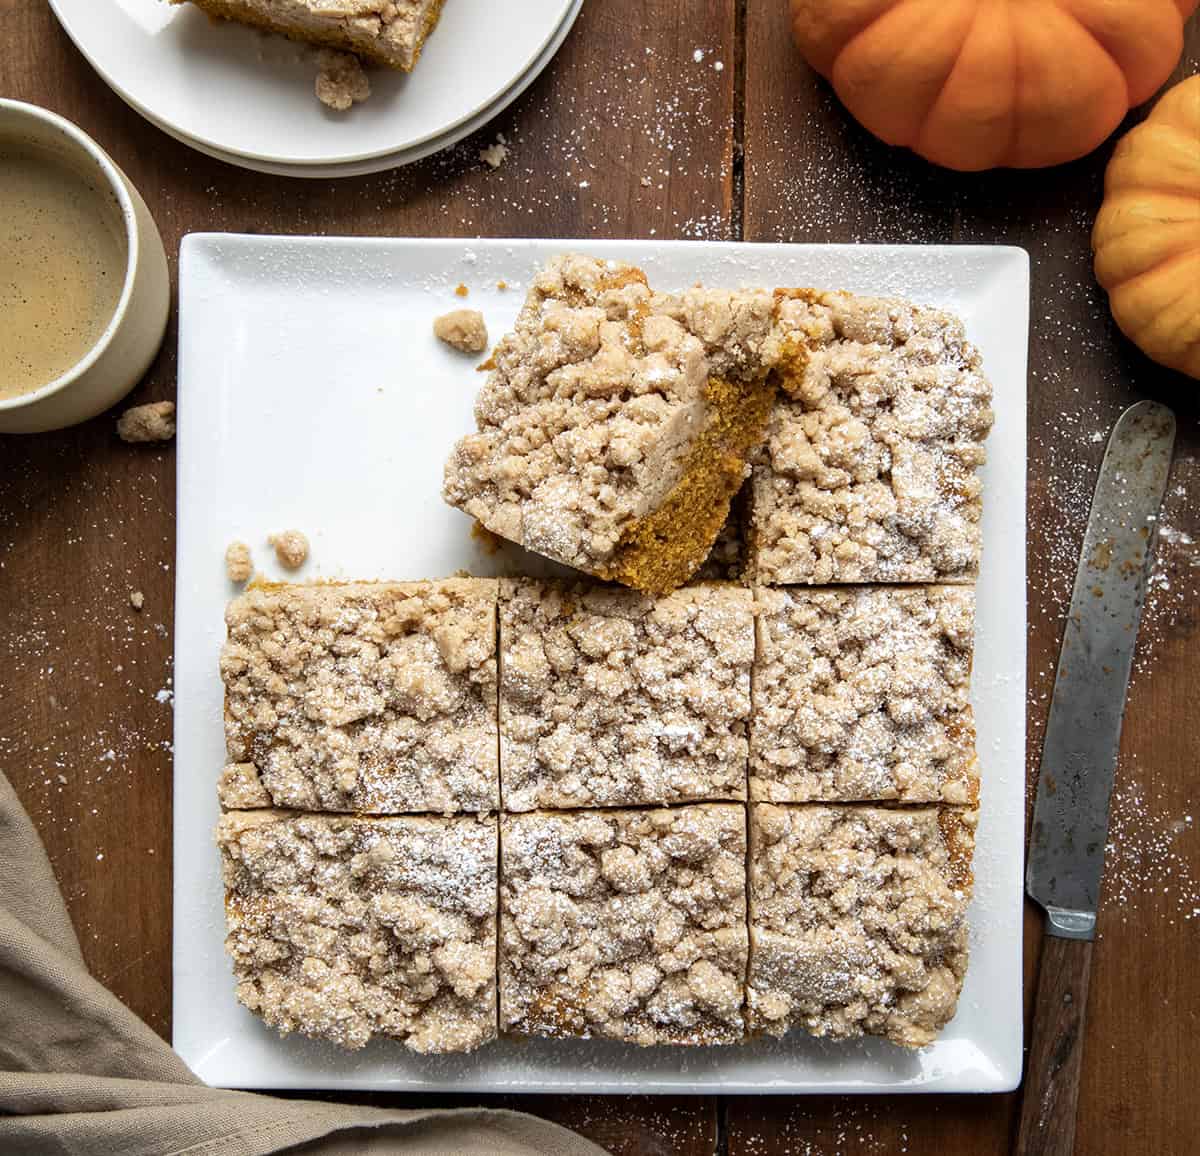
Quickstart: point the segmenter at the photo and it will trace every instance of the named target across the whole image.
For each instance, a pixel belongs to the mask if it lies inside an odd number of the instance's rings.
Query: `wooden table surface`
[[[1189,777],[1200,762],[1195,710],[1200,698],[1200,509],[1200,438],[1192,383],[1154,367],[1119,337],[1091,275],[1088,236],[1110,147],[1056,171],[956,176],[880,145],[856,126],[788,45],[784,0],[591,0],[554,64],[515,106],[462,146],[408,169],[359,180],[306,182],[253,174],[204,158],[150,126],[106,87],[63,34],[43,0],[0,0],[0,94],[54,108],[94,135],[136,182],[160,225],[174,269],[181,235],[198,230],[333,234],[648,237],[827,242],[973,242],[1023,245],[1032,257],[1033,295],[1029,400],[1029,768],[1036,766],[1060,632],[1094,477],[1110,426],[1125,405],[1144,396],[1170,401],[1180,414],[1178,453],[1125,724],[1087,1027],[1077,1149],[1083,1156],[1194,1153],[1200,1106],[1200,837]],[[124,446],[108,414],[74,430],[33,437],[0,437],[0,763],[40,827],[93,972],[165,1037],[171,1016],[171,667],[175,494],[173,450]],[[615,1153],[1005,1153],[1011,1145],[1017,1096],[829,1098],[539,1097],[501,1100],[573,1126]],[[157,362],[131,401],[174,397],[174,326]],[[1034,977],[1042,924],[1032,911],[1026,921],[1027,977]],[[1200,68],[1200,21],[1193,21],[1179,78]],[[502,130],[511,156],[493,172],[478,157]],[[128,603],[133,589],[146,594],[140,615]]]

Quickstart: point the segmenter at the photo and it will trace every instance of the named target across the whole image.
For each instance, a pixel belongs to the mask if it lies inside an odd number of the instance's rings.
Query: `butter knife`
[[[1091,955],[1107,835],[1109,809],[1129,678],[1175,437],[1175,419],[1170,409],[1149,401],[1135,404],[1120,417],[1109,440],[1095,490],[1062,642],[1039,772],[1026,877],[1026,893],[1046,911],[1046,937],[1042,952],[1016,1156],[1066,1156],[1073,1151]]]

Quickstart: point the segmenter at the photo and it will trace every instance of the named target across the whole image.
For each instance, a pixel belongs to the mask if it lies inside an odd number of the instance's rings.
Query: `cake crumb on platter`
[[[250,547],[242,541],[235,541],[230,543],[225,552],[225,564],[227,577],[231,582],[243,583],[249,580],[253,573],[253,565]]]
[[[122,441],[131,444],[157,443],[171,440],[176,434],[175,403],[167,401],[160,401],[132,407],[121,413],[117,423],[117,434]]]
[[[436,318],[433,324],[434,335],[444,343],[462,353],[475,354],[483,352],[488,346],[488,334],[484,318],[478,310],[460,309],[448,312]]]
[[[268,536],[268,542],[274,549],[276,557],[280,565],[289,570],[299,569],[309,557],[309,543],[305,534],[297,529],[290,529]]]
[[[454,294],[463,299],[469,295],[469,289],[465,284],[460,282],[454,289]]]
[[[323,105],[336,111],[347,111],[356,103],[360,103],[368,99],[371,93],[370,81],[358,57],[353,54],[326,48],[318,52],[318,72],[315,81],[315,90],[317,97]]]

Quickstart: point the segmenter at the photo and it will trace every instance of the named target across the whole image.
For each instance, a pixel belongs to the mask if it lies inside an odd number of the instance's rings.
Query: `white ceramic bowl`
[[[32,146],[50,151],[63,163],[83,177],[111,202],[108,209],[123,222],[127,254],[123,287],[113,317],[95,345],[76,365],[38,390],[0,401],[0,433],[30,433],[57,429],[82,422],[104,411],[125,396],[144,374],[161,346],[169,312],[170,288],[166,257],[160,234],[140,194],[112,159],[81,129],[56,114],[26,103],[0,98],[0,153],[7,146]]]

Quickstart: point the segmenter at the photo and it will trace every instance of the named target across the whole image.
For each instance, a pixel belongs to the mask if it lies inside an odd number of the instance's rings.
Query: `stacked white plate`
[[[522,0],[515,4],[498,4],[493,0],[448,0],[412,75],[371,68],[371,98],[342,114],[323,107],[314,96],[315,52],[309,47],[232,23],[212,21],[198,9],[161,0],[49,0],[67,34],[115,92],[162,130],[204,153],[233,164],[273,174],[324,179],[377,172],[413,162],[453,144],[484,125],[520,95],[544,69],[568,35],[584,0]]]

